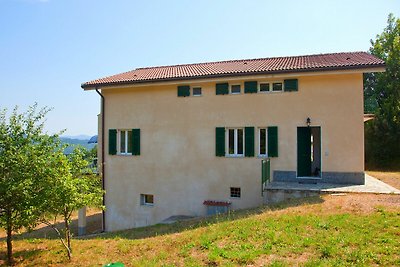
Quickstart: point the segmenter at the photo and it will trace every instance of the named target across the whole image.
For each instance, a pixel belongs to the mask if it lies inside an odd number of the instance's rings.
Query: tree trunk
[[[12,231],[11,212],[7,212],[7,228],[6,226],[7,234],[7,261],[9,266],[13,265],[13,258],[12,241]]]
[[[69,260],[71,260],[72,256],[71,243],[71,238],[70,225],[67,219],[64,220],[65,226],[65,237],[67,241],[67,248],[68,246],[67,252]]]

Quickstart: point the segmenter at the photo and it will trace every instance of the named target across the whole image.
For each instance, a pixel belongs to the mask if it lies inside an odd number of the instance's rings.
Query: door
[[[311,175],[311,167],[312,163],[311,152],[311,128],[309,127],[298,127],[297,130],[297,176],[300,177],[310,177]]]

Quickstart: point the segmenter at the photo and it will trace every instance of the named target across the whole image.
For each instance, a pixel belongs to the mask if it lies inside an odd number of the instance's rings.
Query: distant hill
[[[97,144],[90,143],[92,144],[88,144],[88,142],[90,138],[90,136],[86,136],[89,137],[86,139],[70,138],[63,136],[65,137],[60,137],[60,140],[63,142],[61,143],[71,145],[64,150],[64,154],[68,154],[72,153],[73,149],[77,146],[79,145],[84,147],[89,150],[90,150]]]
[[[74,139],[83,140],[88,140],[93,136],[85,135],[81,134],[83,135],[78,135],[74,136],[64,135],[60,137],[62,138]]]

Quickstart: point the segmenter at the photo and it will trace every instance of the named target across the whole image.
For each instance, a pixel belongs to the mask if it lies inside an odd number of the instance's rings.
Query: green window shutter
[[[278,157],[278,128],[275,126],[270,126],[272,127],[268,127],[268,157]]]
[[[111,155],[115,155],[117,151],[117,130],[115,129],[109,129],[109,154]]]
[[[288,79],[284,80],[284,91],[298,91],[298,80],[296,79]]]
[[[190,96],[190,86],[178,86],[178,97],[183,97]]]
[[[140,129],[132,129],[132,155],[140,155]]]
[[[220,95],[229,94],[229,84],[227,83],[217,83],[216,86],[216,95]]]
[[[223,127],[217,127],[216,130],[216,156],[219,157],[224,157],[225,155],[225,128]]]
[[[257,93],[257,81],[248,81],[244,83],[244,92],[247,93]]]
[[[245,127],[245,156],[248,157],[254,157],[254,131],[255,133],[254,127]]]

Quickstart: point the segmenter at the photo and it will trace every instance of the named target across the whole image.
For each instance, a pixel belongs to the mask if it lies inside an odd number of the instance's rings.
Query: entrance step
[[[298,177],[297,180],[298,178],[298,183],[303,184],[316,184],[320,182],[321,182],[321,178],[317,177]]]

